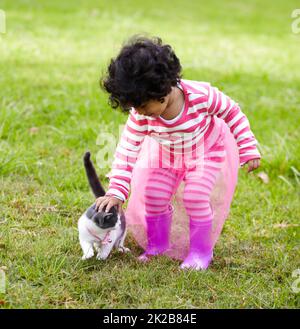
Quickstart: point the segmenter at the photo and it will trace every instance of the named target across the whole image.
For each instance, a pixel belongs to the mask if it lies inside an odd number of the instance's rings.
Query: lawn
[[[261,1],[179,1],[154,0],[132,1],[1,0],[0,7],[6,14],[6,32],[0,34],[0,274],[6,277],[6,289],[0,293],[0,307],[7,308],[300,308],[299,289],[292,272],[300,268],[299,235],[300,201],[300,34],[293,33],[291,13],[300,5],[298,1],[265,0]],[[126,243],[133,253],[124,255],[114,252],[106,262],[100,262],[95,259],[82,262],[76,223],[80,215],[93,201],[82,165],[82,156],[88,148],[95,159],[101,145],[101,132],[115,133],[117,142],[119,126],[125,123],[127,115],[109,108],[106,95],[100,90],[98,82],[109,61],[128,37],[137,32],[160,36],[163,41],[172,45],[181,61],[184,79],[209,81],[237,101],[250,121],[252,130],[259,142],[263,158],[260,169],[248,175],[245,169],[240,169],[239,182],[229,217],[215,251],[215,260],[206,272],[189,271],[185,272],[179,269],[180,262],[163,257],[155,259],[149,264],[140,264],[135,258],[141,251],[130,235]],[[108,166],[103,166],[97,170],[103,183],[107,187]],[[263,173],[268,176],[269,182],[259,176]]]

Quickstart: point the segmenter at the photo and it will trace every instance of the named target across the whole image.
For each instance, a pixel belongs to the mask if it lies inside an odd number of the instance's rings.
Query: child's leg
[[[152,169],[147,181],[147,185],[145,189],[145,198],[146,214],[153,216],[159,215],[166,212],[168,209],[169,204],[179,179],[179,174],[173,170],[163,168]]]
[[[181,266],[181,268],[188,268],[203,269],[207,268],[212,258],[212,241],[211,237],[212,221],[213,215],[210,203],[210,195],[215,183],[225,157],[224,140],[219,140],[204,156],[203,160],[204,162],[202,170],[188,170],[184,178],[185,182],[184,199],[184,204],[188,215],[190,219],[190,253]]]
[[[158,169],[153,169],[147,181],[147,185],[145,189],[145,205],[146,211],[145,218],[147,225],[147,235],[148,243],[146,251],[138,258],[143,261],[147,261],[149,256],[161,254],[169,248],[169,240],[173,209],[170,204],[171,199],[180,177],[177,173],[171,170],[163,168],[156,168]]]

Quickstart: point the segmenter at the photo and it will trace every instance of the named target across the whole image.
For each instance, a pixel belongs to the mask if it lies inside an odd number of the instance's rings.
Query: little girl
[[[121,50],[118,56],[111,60],[106,77],[102,80],[101,85],[110,95],[109,100],[113,108],[121,107],[125,111],[129,110],[129,116],[120,141],[117,147],[111,172],[109,188],[105,196],[96,199],[96,208],[107,211],[114,205],[120,210],[132,187],[126,214],[126,221],[138,243],[146,249],[139,259],[146,262],[153,255],[165,254],[184,261],[179,268],[207,269],[213,257],[213,249],[228,214],[237,179],[238,167],[248,164],[248,172],[259,167],[261,156],[256,146],[257,142],[250,128],[249,122],[237,104],[227,96],[208,83],[181,79],[181,66],[179,60],[170,46],[162,44],[161,39],[134,36]]]

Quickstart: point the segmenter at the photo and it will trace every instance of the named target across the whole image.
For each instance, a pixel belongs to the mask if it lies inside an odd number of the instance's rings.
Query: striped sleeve
[[[248,162],[249,160],[261,158],[261,156],[256,146],[258,143],[255,137],[250,128],[250,124],[245,114],[241,110],[238,104],[216,88],[208,85],[207,105],[209,115],[215,115],[224,120],[230,129],[231,132],[236,140],[239,152],[240,162],[241,166]]]
[[[114,159],[109,177],[109,187],[106,195],[111,195],[123,201],[125,201],[128,197],[133,169],[143,142],[148,130],[147,119],[139,120],[138,117],[132,109],[129,116],[114,155]]]

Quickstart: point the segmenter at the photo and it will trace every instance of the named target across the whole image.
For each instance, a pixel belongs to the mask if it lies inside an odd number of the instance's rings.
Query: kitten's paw
[[[93,252],[89,252],[85,254],[82,256],[82,260],[86,260],[92,258],[94,256],[94,252],[92,251]]]
[[[109,254],[107,253],[100,252],[102,253],[98,253],[96,257],[98,261],[99,260],[106,260]]]
[[[120,246],[118,249],[118,251],[123,253],[127,253],[131,252],[130,249],[123,246]]]

